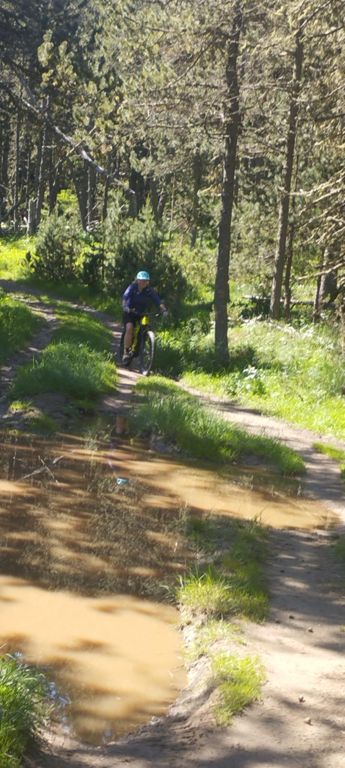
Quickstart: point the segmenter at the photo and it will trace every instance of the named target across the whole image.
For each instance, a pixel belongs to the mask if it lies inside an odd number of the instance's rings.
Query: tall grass
[[[115,387],[116,377],[116,369],[114,363],[102,353],[95,352],[86,345],[77,345],[67,342],[61,342],[47,346],[39,361],[34,361],[30,364],[19,369],[10,393],[13,399],[48,392],[56,392],[66,394],[77,399],[94,399],[104,392],[110,391]]]
[[[41,321],[33,312],[22,303],[18,301],[6,296],[0,292],[0,337],[1,341],[0,350],[0,363],[4,362],[10,355],[23,347],[40,325]]]
[[[195,457],[219,462],[230,461],[234,462],[247,454],[258,455],[271,462],[284,474],[291,475],[305,471],[303,462],[294,451],[276,441],[263,437],[251,435],[237,428],[229,422],[204,408],[196,398],[186,394],[177,385],[154,377],[150,380],[140,381],[137,386],[137,391],[145,393],[147,397],[140,405],[132,417],[134,428],[139,432],[145,432],[149,428],[162,434],[174,442],[185,452]]]
[[[279,416],[308,428],[324,434],[332,434],[339,437],[345,437],[345,400],[343,394],[345,387],[345,369],[339,334],[336,329],[323,325],[318,326],[306,325],[298,327],[283,323],[253,320],[230,330],[230,364],[226,370],[214,364],[211,371],[208,363],[204,364],[205,350],[210,341],[205,338],[199,341],[200,355],[194,340],[194,356],[183,360],[183,370],[178,373],[188,385],[259,408],[264,412]],[[175,338],[172,345],[176,352],[177,342]]]
[[[25,751],[37,734],[39,729],[45,722],[49,713],[47,702],[47,683],[42,674],[22,663],[12,656],[7,655],[0,657],[0,762],[1,768],[20,768]]]

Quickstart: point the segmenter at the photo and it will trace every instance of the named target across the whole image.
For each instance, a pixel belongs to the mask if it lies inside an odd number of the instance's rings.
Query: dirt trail
[[[269,558],[267,569],[271,592],[271,609],[268,621],[262,626],[248,624],[245,629],[246,651],[249,655],[258,654],[266,667],[267,677],[261,701],[250,708],[228,728],[216,729],[208,703],[210,694],[198,667],[191,669],[189,689],[183,692],[168,716],[149,724],[134,735],[106,747],[93,748],[52,734],[44,741],[42,754],[26,763],[34,768],[118,768],[130,765],[134,768],[290,768],[345,768],[345,663],[345,610],[344,577],[332,554],[331,537],[322,532],[273,531]],[[311,446],[318,436],[229,403],[202,397],[227,418],[248,429],[281,439],[300,452],[308,466],[304,489],[338,514],[345,525],[344,493],[337,466],[327,458],[316,453]],[[114,413],[127,407],[136,374],[126,371],[121,373],[119,393],[103,403],[103,408]],[[120,327],[113,323],[114,341]],[[112,322],[103,316],[107,324]]]

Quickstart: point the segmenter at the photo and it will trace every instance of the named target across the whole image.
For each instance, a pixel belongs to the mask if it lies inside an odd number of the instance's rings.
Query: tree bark
[[[287,254],[284,283],[285,292],[284,301],[284,315],[287,320],[289,320],[291,316],[291,274],[293,258],[293,246],[294,240],[295,226],[294,222],[291,222],[288,240]]]
[[[9,160],[10,138],[8,127],[2,125],[1,148],[0,182],[0,221],[6,218],[6,203],[8,188],[8,164]]]
[[[193,190],[192,213],[191,243],[191,246],[194,247],[197,237],[200,224],[200,213],[199,192],[201,187],[203,174],[203,167],[202,156],[198,147],[193,154]]]
[[[96,171],[94,167],[88,164],[87,173],[87,228],[90,232],[92,230],[95,218],[96,192]]]
[[[225,139],[223,159],[223,175],[221,199],[221,214],[219,228],[219,241],[217,259],[214,299],[215,315],[215,349],[220,359],[226,364],[229,358],[228,335],[228,314],[227,307],[229,299],[229,272],[231,241],[231,227],[234,198],[234,186],[237,146],[240,124],[239,101],[239,88],[237,70],[237,64],[243,14],[242,4],[241,0],[237,0],[235,5],[233,25],[227,41],[226,52],[227,57],[226,66],[226,78],[227,94],[224,125],[225,131]]]
[[[20,146],[21,124],[22,120],[21,111],[18,107],[16,118],[15,137],[15,166],[14,179],[13,202],[13,224],[14,232],[18,233],[19,221],[18,209],[19,203],[19,186],[20,164]]]
[[[286,247],[289,213],[291,184],[293,169],[298,115],[299,111],[299,104],[298,99],[301,85],[303,58],[303,45],[302,41],[303,33],[303,27],[301,22],[295,37],[294,68],[292,91],[289,112],[287,144],[286,144],[285,167],[279,212],[278,233],[271,295],[270,310],[271,317],[276,319],[280,318],[283,275],[286,256]]]
[[[45,191],[46,181],[46,170],[47,148],[48,122],[47,124],[47,120],[44,124],[42,133],[41,146],[39,169],[38,176],[36,205],[35,224],[37,228],[40,223]]]

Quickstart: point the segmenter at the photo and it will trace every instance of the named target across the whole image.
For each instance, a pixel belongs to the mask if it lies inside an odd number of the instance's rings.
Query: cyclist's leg
[[[130,348],[132,344],[134,332],[134,324],[131,322],[127,322],[125,326],[124,345],[124,353],[129,352]]]
[[[128,312],[124,314],[123,322],[124,320],[124,339],[123,348],[124,346],[123,362],[127,363],[131,360],[133,353],[133,341],[135,337],[135,327],[139,321],[138,316],[132,312]]]

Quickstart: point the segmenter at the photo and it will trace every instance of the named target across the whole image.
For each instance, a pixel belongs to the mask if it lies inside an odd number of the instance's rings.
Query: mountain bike
[[[140,317],[134,328],[134,336],[130,351],[130,358],[125,367],[130,367],[134,359],[138,358],[140,373],[145,376],[149,375],[153,364],[155,348],[155,334],[150,325],[150,318],[148,314]],[[121,363],[124,351],[124,342],[125,332],[123,329],[120,342],[119,357]]]

